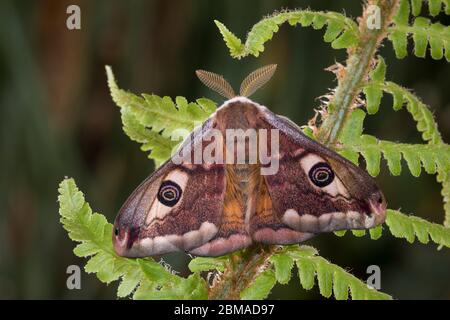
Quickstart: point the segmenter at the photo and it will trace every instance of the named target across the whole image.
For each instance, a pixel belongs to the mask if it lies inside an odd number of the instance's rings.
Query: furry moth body
[[[131,195],[120,210],[114,224],[113,241],[115,251],[121,256],[140,257],[163,254],[175,251],[183,251],[202,256],[218,256],[247,247],[254,242],[269,244],[290,244],[302,242],[319,233],[350,229],[368,229],[384,222],[386,206],[385,198],[373,179],[366,172],[331,150],[305,136],[296,125],[286,118],[276,115],[266,108],[243,96],[246,93],[252,93],[269,79],[275,69],[273,65],[256,70],[243,81],[240,96],[235,97],[231,87],[222,76],[198,70],[197,74],[204,83],[229,99],[199,127],[193,131],[180,148],[188,155],[192,155],[196,149],[206,150],[214,142],[213,155],[221,152],[234,158],[235,149],[230,150],[226,133],[229,129],[246,131],[251,130],[276,131],[279,147],[276,153],[271,152],[270,156],[278,161],[278,169],[276,173],[263,175],[261,169],[267,165],[261,161],[237,163],[227,162],[211,162],[193,163],[184,158],[180,161],[169,160],[144,181]],[[212,131],[222,133],[223,139],[211,138]],[[266,142],[268,151],[274,142],[270,138]],[[249,147],[244,148],[248,160]]]

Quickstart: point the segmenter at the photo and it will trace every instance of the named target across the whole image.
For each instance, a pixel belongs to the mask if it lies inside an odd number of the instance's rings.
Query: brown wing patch
[[[258,190],[256,200],[255,211],[250,220],[249,229],[250,227],[250,233],[254,241],[268,244],[290,244],[302,242],[314,236],[315,234],[299,232],[289,227],[280,220],[279,217],[274,210],[272,202],[265,180],[260,176],[258,180]]]
[[[279,130],[280,139],[279,152],[279,169],[276,174],[264,176],[275,214],[281,221],[297,231],[310,233],[326,232],[345,229],[362,229],[369,228],[384,222],[386,204],[381,192],[373,179],[364,171],[333,151],[305,136],[296,125],[287,119],[276,115],[261,106],[259,114],[257,127],[270,130],[275,129]],[[315,174],[317,165],[321,166],[326,165],[332,172],[334,177],[325,184],[318,183]]]
[[[226,186],[225,195],[223,203],[223,209],[218,231],[216,235],[207,243],[197,248],[190,251],[193,254],[205,256],[219,256],[234,251],[238,250],[247,246],[251,243],[251,238],[249,237],[245,227],[245,192],[241,187],[238,175],[236,171],[236,166],[228,164],[225,168]]]

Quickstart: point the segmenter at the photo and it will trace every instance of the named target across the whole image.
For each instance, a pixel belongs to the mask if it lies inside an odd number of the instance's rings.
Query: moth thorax
[[[239,185],[241,189],[241,190],[245,190],[248,183],[250,179],[251,168],[249,165],[245,164],[236,164],[235,167],[236,181]]]
[[[242,200],[242,206],[245,207],[249,204],[247,204],[249,198],[252,194],[257,184],[259,176],[258,166],[254,165],[244,164],[237,164],[232,166],[233,175],[235,180],[234,182],[239,186],[238,190],[240,193],[240,197]]]

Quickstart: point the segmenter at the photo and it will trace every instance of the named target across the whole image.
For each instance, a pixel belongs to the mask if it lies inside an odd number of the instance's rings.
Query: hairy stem
[[[350,112],[355,100],[360,92],[361,84],[366,78],[378,47],[387,34],[387,29],[390,24],[399,4],[399,0],[370,0],[365,8],[363,15],[359,20],[360,38],[358,46],[349,50],[346,69],[343,76],[340,80],[334,96],[329,107],[328,114],[318,132],[319,141],[332,146],[336,142],[339,133],[344,124],[346,119]],[[239,299],[241,291],[251,285],[255,278],[268,266],[268,261],[276,250],[277,246],[259,246],[255,245],[239,253],[231,255],[227,266],[222,274],[218,275],[209,291],[209,299]],[[381,23],[379,28],[369,29],[367,20],[373,12],[373,5],[377,6],[380,10]]]
[[[276,250],[277,246],[264,246],[254,245],[240,253],[233,254],[230,258],[229,262],[223,273],[218,280],[214,282],[209,291],[209,299],[214,300],[222,300],[226,299],[235,300],[240,299],[240,293],[251,284],[254,280],[265,268],[269,259]]]
[[[352,107],[361,90],[361,85],[366,79],[372,63],[373,59],[380,44],[387,34],[387,30],[397,10],[399,4],[399,0],[370,0],[366,6],[362,16],[359,20],[360,39],[357,47],[349,49],[346,69],[342,72],[343,76],[339,80],[335,93],[328,107],[328,112],[318,132],[318,140],[327,145],[331,146],[335,144],[349,114],[351,113]],[[376,26],[378,11],[380,24]]]

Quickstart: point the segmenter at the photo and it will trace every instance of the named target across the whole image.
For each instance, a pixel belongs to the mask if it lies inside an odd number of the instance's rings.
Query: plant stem
[[[253,245],[242,252],[231,255],[229,262],[219,280],[212,285],[209,291],[209,300],[222,300],[226,299],[235,300],[240,299],[240,294],[245,288],[249,286],[260,273],[265,270],[268,260],[273,254],[277,250],[277,246],[267,246]]]
[[[335,143],[347,117],[350,113],[354,102],[361,90],[361,84],[367,77],[368,73],[371,68],[372,60],[381,42],[387,36],[387,29],[398,8],[399,0],[370,0],[365,8],[363,15],[359,20],[360,39],[357,47],[348,50],[347,66],[344,75],[340,80],[328,109],[328,113],[321,126],[318,133],[319,141],[331,146]],[[268,261],[276,250],[277,246],[259,246],[255,245],[241,252],[231,255],[229,262],[224,271],[214,282],[209,291],[209,299],[239,299],[241,291],[249,286],[254,280],[268,265]],[[369,29],[367,23],[367,19],[373,12],[369,10],[371,5],[377,5],[380,11],[381,24],[379,29]]]
[[[349,49],[346,67],[336,89],[333,97],[328,108],[328,114],[326,115],[317,135],[318,140],[327,145],[331,146],[335,144],[348,116],[351,112],[353,105],[361,90],[361,84],[366,79],[371,67],[372,61],[380,44],[387,34],[387,30],[397,10],[399,4],[399,0],[370,0],[366,6],[362,16],[359,20],[360,39],[357,47]],[[369,27],[368,18],[372,18],[376,12],[372,9],[378,7],[380,15],[380,23],[379,28]]]

